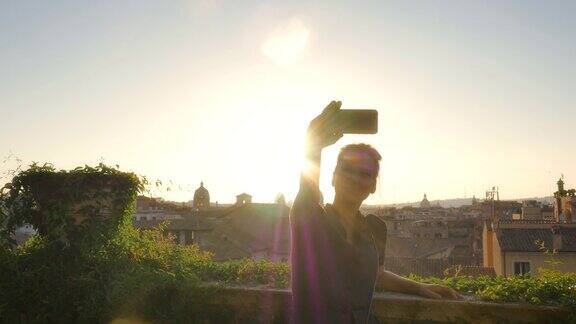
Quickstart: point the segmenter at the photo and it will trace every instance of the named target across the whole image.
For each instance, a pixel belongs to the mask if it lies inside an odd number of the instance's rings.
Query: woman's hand
[[[427,284],[421,283],[419,288],[416,293],[423,297],[434,299],[450,299],[459,300],[463,297],[453,289],[449,287],[435,284]]]
[[[341,131],[337,130],[334,123],[336,115],[340,109],[342,103],[339,101],[332,101],[326,107],[323,112],[311,121],[307,133],[307,146],[309,150],[318,151],[326,147],[335,143],[343,136]]]

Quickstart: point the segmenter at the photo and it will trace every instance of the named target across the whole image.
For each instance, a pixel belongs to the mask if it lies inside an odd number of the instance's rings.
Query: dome
[[[208,190],[203,186],[203,182],[201,182],[200,187],[195,191],[193,199],[193,206],[197,208],[208,207],[209,207],[210,203],[210,198]]]
[[[424,196],[420,204],[420,207],[423,208],[430,208],[431,206],[431,205],[427,198],[426,194],[424,194]]]

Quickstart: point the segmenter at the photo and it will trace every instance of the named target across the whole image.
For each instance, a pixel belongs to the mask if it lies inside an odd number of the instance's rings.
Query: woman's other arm
[[[376,287],[382,290],[403,293],[417,295],[428,298],[437,299],[462,299],[462,296],[457,293],[456,291],[449,287],[440,285],[432,284],[419,283],[415,281],[402,277],[384,269],[381,266]]]

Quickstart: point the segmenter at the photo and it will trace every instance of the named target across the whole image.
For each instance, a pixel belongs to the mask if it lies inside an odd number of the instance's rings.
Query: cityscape
[[[553,193],[553,204],[546,204],[537,200],[509,201],[499,200],[496,188],[487,191],[484,198],[473,197],[468,205],[448,208],[441,207],[439,202],[431,203],[425,193],[418,207],[402,207],[362,206],[362,213],[373,214],[384,220],[388,228],[386,255],[386,267],[406,275],[412,273],[424,276],[443,276],[446,269],[460,266],[466,275],[510,276],[536,273],[541,268],[552,268],[569,272],[576,272],[576,198],[575,189],[565,189],[564,179],[560,178],[557,183],[557,191]],[[246,193],[237,194],[235,203],[221,204],[211,202],[209,192],[202,182],[193,195],[193,199],[186,203],[171,202],[160,198],[138,196],[133,222],[136,228],[150,229],[166,222],[168,232],[174,235],[177,244],[186,245],[194,244],[214,254],[214,258],[219,261],[247,259],[289,262],[290,244],[289,207],[281,195],[272,203],[253,203],[250,195]],[[16,231],[16,237],[20,244],[36,232],[29,224]],[[557,264],[549,264],[551,257],[546,251],[552,251]]]

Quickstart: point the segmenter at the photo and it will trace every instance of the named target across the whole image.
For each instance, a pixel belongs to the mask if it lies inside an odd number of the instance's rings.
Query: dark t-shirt
[[[370,318],[370,308],[379,266],[383,264],[386,231],[385,224],[373,215],[365,217],[358,213],[360,227],[352,245],[346,239],[346,233],[331,205],[323,207],[318,203],[317,195],[301,189],[293,205],[290,217],[292,241],[291,255],[292,269],[292,308],[291,321],[295,323],[367,323]]]

